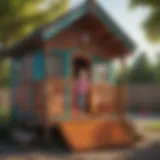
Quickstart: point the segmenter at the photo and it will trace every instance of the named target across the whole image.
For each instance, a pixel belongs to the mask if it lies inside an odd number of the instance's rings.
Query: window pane
[[[107,65],[105,64],[95,64],[93,67],[93,79],[94,83],[102,83],[106,81],[107,80],[107,76],[108,72],[107,69]]]
[[[48,75],[56,77],[63,76],[64,72],[64,64],[63,61],[64,63],[63,58],[64,57],[56,55],[52,55],[51,57],[51,55],[47,57],[47,69]]]

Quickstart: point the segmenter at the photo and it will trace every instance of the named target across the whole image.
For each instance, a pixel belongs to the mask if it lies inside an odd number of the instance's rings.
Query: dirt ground
[[[13,146],[9,146],[4,143],[5,144],[0,144],[0,160],[144,160],[160,160],[160,133],[153,133],[145,131],[144,130],[143,128],[146,122],[142,122],[138,121],[136,123],[137,129],[140,133],[144,135],[144,139],[140,142],[136,144],[137,145],[133,148],[123,149],[96,151],[98,152],[77,153],[70,153],[67,151],[58,148],[46,149],[31,148],[29,149],[21,148]]]

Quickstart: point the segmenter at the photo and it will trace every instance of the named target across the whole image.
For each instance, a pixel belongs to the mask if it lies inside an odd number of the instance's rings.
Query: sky
[[[154,45],[149,42],[146,38],[142,27],[142,23],[147,17],[149,13],[149,9],[140,7],[134,10],[131,10],[129,7],[129,1],[131,0],[97,0],[99,4],[103,7],[103,9],[107,11],[110,15],[117,23],[134,41],[137,44],[138,48],[138,52],[136,53],[139,53],[139,51],[146,51],[146,52],[150,58],[154,61],[156,56],[156,54],[155,53],[159,50],[160,52],[160,48],[158,45]],[[84,2],[86,0],[70,0],[70,6],[71,8],[75,7],[80,4]]]
[[[160,46],[151,44],[146,38],[142,27],[142,23],[147,17],[149,13],[149,9],[140,7],[134,10],[129,9],[129,4],[130,0],[96,0],[102,7],[103,9],[107,11],[110,15],[121,28],[127,35],[133,39],[136,44],[137,44],[138,48],[137,52],[135,52],[135,55],[139,54],[141,51],[145,51],[149,58],[154,61],[156,57],[156,54],[154,54],[158,51],[160,51]],[[70,0],[69,9],[73,8],[83,3],[86,0]],[[49,2],[57,1],[59,0],[45,0]]]

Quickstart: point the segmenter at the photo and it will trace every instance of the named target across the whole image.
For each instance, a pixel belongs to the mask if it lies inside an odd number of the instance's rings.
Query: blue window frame
[[[39,81],[44,79],[45,77],[45,57],[43,53],[44,52],[38,51],[37,51],[33,58],[33,81]]]

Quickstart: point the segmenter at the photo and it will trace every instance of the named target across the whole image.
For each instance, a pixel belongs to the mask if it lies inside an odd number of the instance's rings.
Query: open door
[[[89,57],[81,55],[75,55],[72,59],[72,83],[73,81],[72,88],[72,113],[75,115],[79,114],[83,112],[84,113],[88,113],[90,109],[90,93],[91,75],[91,61]]]

